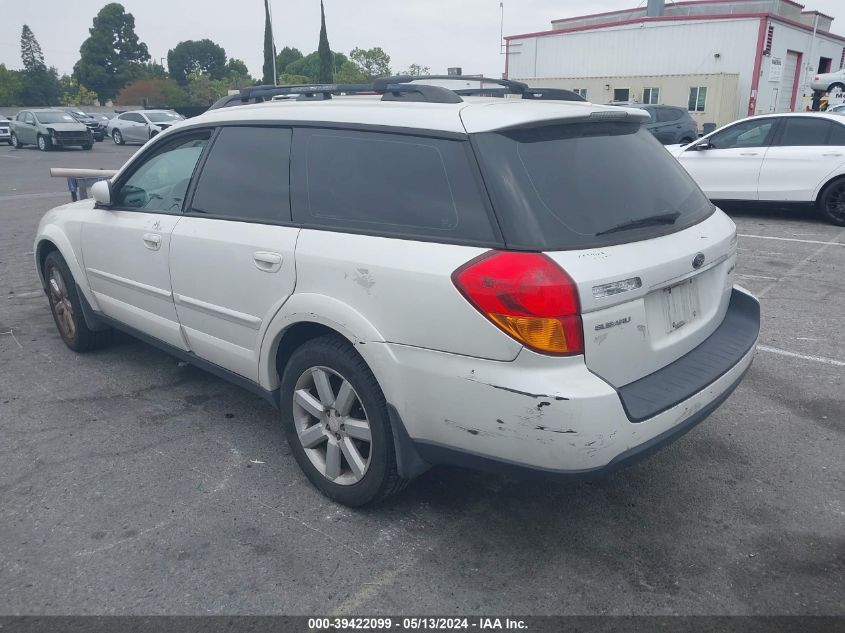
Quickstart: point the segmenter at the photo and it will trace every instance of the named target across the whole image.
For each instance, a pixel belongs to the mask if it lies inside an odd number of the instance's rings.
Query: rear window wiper
[[[676,220],[680,217],[681,213],[677,211],[658,214],[624,222],[607,229],[598,232],[594,235],[599,236],[611,233],[630,229],[659,224],[674,224]]]

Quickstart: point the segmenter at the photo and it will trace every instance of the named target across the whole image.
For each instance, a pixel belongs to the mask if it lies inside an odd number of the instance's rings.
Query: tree
[[[343,62],[339,70],[335,71],[333,79],[334,83],[352,84],[359,83],[366,83],[368,80],[367,76],[362,73],[355,64],[348,60]]]
[[[275,47],[273,39],[272,26],[269,7],[268,0],[264,0],[265,8],[264,54],[263,73],[262,82],[265,84],[273,84],[274,80],[274,71],[273,66],[275,53]]]
[[[179,84],[172,79],[141,79],[126,85],[120,90],[115,99],[116,104],[124,106],[175,107],[187,104],[187,98],[185,92]]]
[[[187,104],[193,106],[208,106],[212,104],[221,97],[226,95],[228,90],[228,86],[225,81],[213,80],[209,75],[205,74],[194,73],[190,75],[187,90]]]
[[[37,106],[54,105],[58,103],[61,93],[57,70],[53,68],[47,68],[41,48],[30,28],[26,24],[22,28],[20,43],[21,49],[21,57],[24,69],[18,76],[20,84],[17,97],[23,105]]]
[[[306,76],[302,75],[298,75],[292,74],[284,73],[278,76],[278,85],[288,85],[305,84],[314,83],[312,79]]]
[[[183,85],[187,84],[189,75],[194,73],[207,74],[213,79],[218,80],[224,77],[226,70],[226,54],[224,49],[209,39],[198,40],[189,40],[180,42],[175,48],[168,51],[167,61],[170,76],[179,83]]]
[[[410,64],[407,70],[402,71],[398,74],[404,75],[408,75],[417,77],[429,75],[431,74],[429,66],[421,66],[417,64]]]
[[[21,73],[7,69],[5,65],[0,64],[0,106],[5,107],[17,105],[21,103],[19,100],[19,94],[21,86],[19,75]]]
[[[21,54],[24,70],[28,72],[46,71],[46,66],[44,56],[40,46],[29,26],[24,24],[22,28],[21,36],[20,40]]]
[[[326,25],[323,0],[321,0],[321,24],[318,49],[319,63],[317,82],[325,84],[332,82],[335,69],[333,65],[332,55],[327,35]]]
[[[226,67],[225,82],[229,89],[238,89],[253,85],[255,84],[255,80],[251,77],[245,64],[242,60],[232,58],[227,62]]]
[[[293,48],[286,46],[278,54],[276,64],[278,73],[285,73],[288,65],[303,58],[303,54],[296,48]]]
[[[74,67],[74,76],[79,83],[93,89],[104,100],[112,99],[122,87],[131,81],[144,75],[143,63],[150,59],[146,44],[140,42],[136,33],[134,17],[119,3],[111,3],[104,6],[93,20],[93,27],[88,31],[90,35],[81,46],[79,60]]]
[[[289,64],[285,69],[285,73],[292,75],[299,75],[307,77],[309,83],[316,83],[320,81],[320,60],[319,53],[316,51]],[[344,64],[349,61],[345,54],[329,52],[333,61],[333,69],[332,74],[339,72]]]
[[[369,49],[362,49],[357,47],[350,52],[349,58],[362,74],[370,80],[378,77],[391,76],[390,60],[390,56],[383,51],[380,47],[376,47]]]
[[[62,90],[61,103],[65,105],[76,106],[80,106],[97,105],[99,102],[96,94],[80,84],[74,79],[67,75],[63,75],[59,81]]]
[[[226,64],[225,69],[225,75],[238,75],[249,76],[249,72],[245,62],[236,58],[230,58]]]

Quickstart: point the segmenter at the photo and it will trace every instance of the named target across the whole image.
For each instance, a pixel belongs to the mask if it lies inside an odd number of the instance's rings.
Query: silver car
[[[172,110],[136,110],[122,113],[109,121],[107,128],[107,132],[116,144],[120,145],[126,143],[144,143],[162,131],[168,128],[175,123],[184,120],[184,117]]]
[[[0,142],[5,142],[12,146],[11,135],[11,121],[6,117],[0,114]]]

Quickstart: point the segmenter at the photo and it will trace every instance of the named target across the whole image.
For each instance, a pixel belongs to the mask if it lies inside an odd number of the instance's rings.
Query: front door
[[[237,127],[223,127],[215,139],[199,176],[189,209],[173,231],[170,258],[175,308],[191,350],[202,358],[257,382],[261,343],[268,324],[294,290],[296,277],[294,255],[299,228],[290,225],[289,184],[290,129],[275,127]]]
[[[698,143],[692,145],[679,156],[681,163],[693,177],[708,197],[714,200],[758,200],[758,183],[761,169],[772,134],[778,119],[773,116],[761,119],[745,120],[718,131],[705,138],[710,145]]]
[[[187,349],[180,330],[172,295],[169,264],[172,232],[182,218],[182,204],[195,167],[208,141],[209,132],[202,131],[180,136],[160,145],[139,160],[136,167],[125,177],[121,176],[114,186],[112,207],[92,209],[89,220],[82,225],[82,249],[85,271],[90,286],[103,313],[135,329],[179,348]]]

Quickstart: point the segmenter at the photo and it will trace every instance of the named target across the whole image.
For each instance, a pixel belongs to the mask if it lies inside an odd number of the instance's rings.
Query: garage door
[[[792,100],[799,58],[799,53],[788,51],[785,59],[783,65],[781,82],[778,97],[777,112],[785,112],[790,110],[792,106]]]

